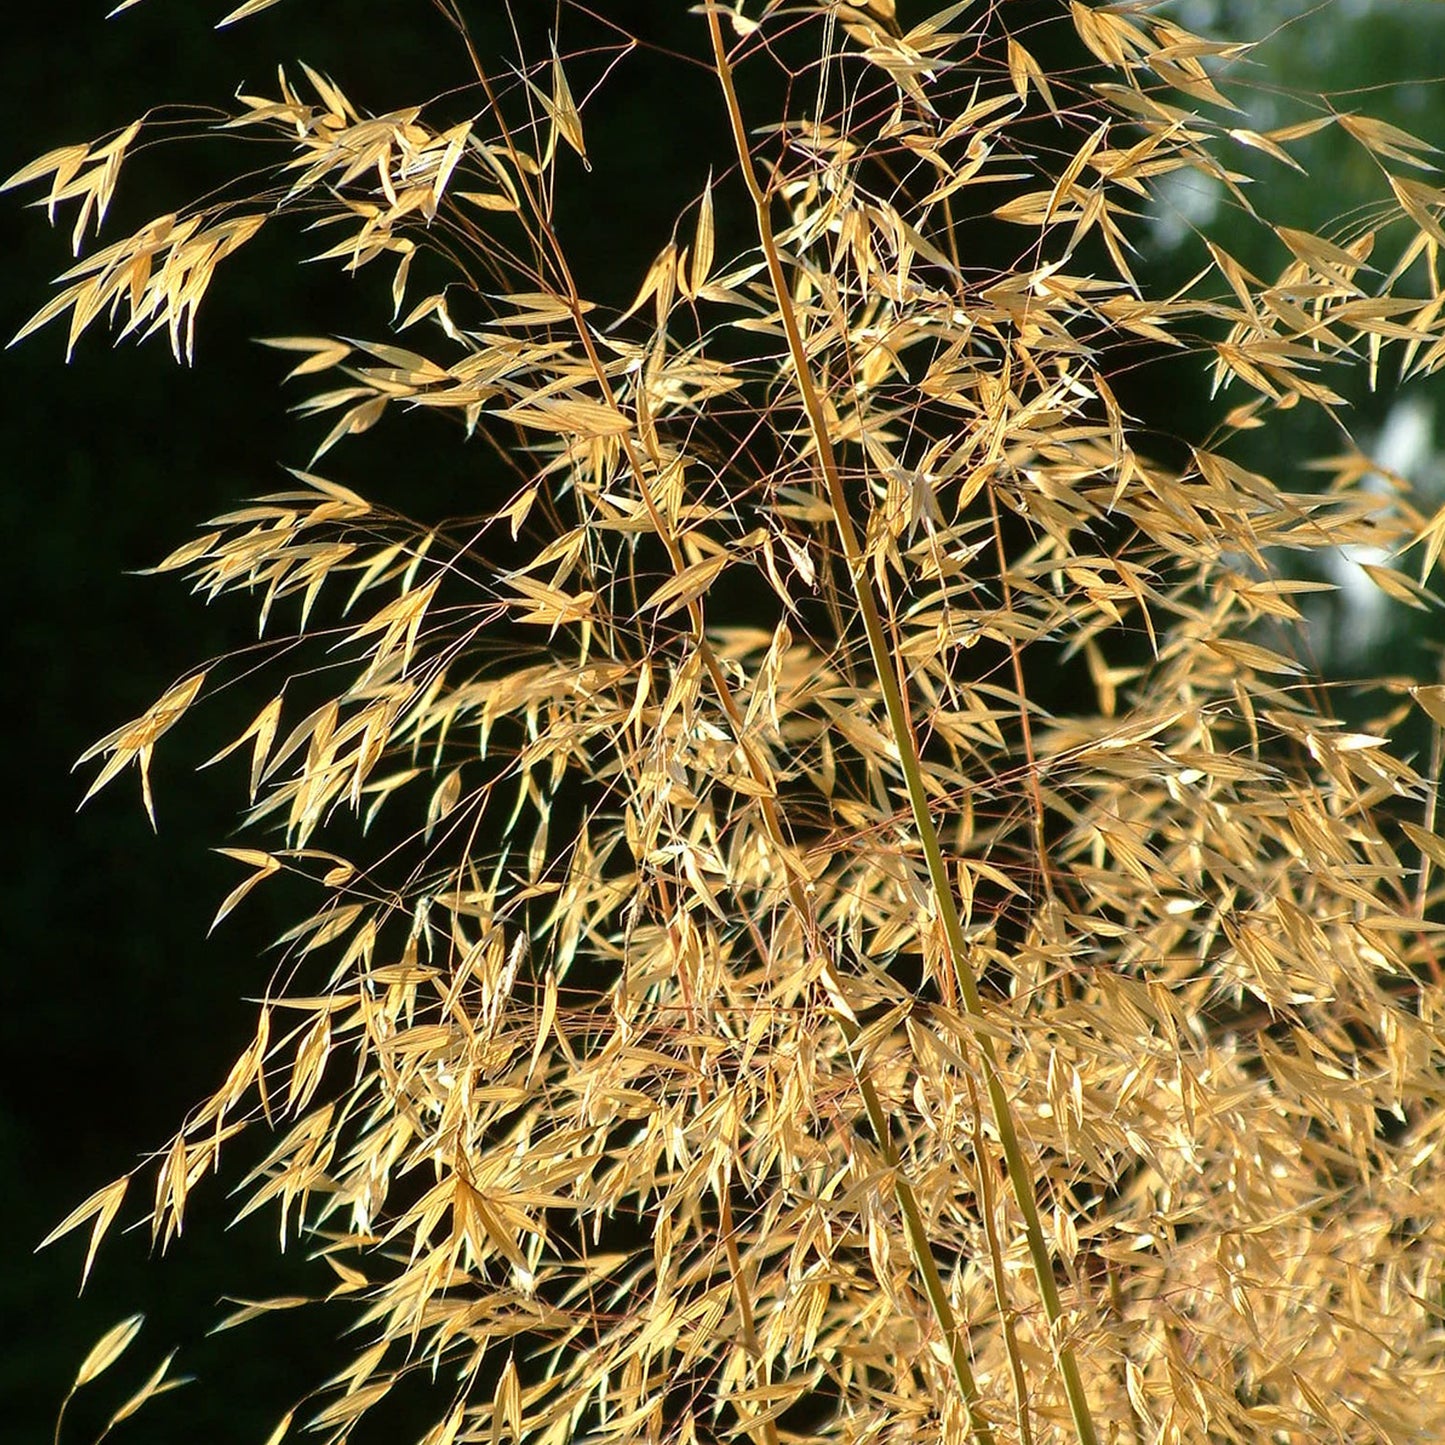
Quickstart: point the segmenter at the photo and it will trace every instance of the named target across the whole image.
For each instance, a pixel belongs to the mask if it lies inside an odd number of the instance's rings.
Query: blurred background
[[[122,1317],[143,1310],[148,1324],[124,1360],[72,1404],[63,1439],[87,1441],[170,1348],[200,1382],[150,1405],[118,1438],[263,1443],[286,1408],[328,1374],[344,1318],[310,1310],[209,1339],[224,1297],[267,1298],[326,1288],[330,1273],[276,1247],[274,1216],[264,1211],[231,1230],[225,1188],[208,1179],[183,1237],[160,1260],[143,1233],[110,1236],[78,1301],[85,1229],[35,1256],[37,1242],[81,1200],[167,1141],[188,1107],[214,1089],[250,1033],[274,938],[297,917],[283,886],[260,891],[211,938],[207,927],[237,869],[207,849],[233,840],[240,772],[193,769],[249,720],[262,698],[208,705],[166,739],[154,766],[159,831],[151,833],[131,774],[76,813],[89,776],[70,769],[89,743],[144,710],[184,669],[253,640],[250,606],[200,603],[178,579],[137,577],[232,502],[286,485],[282,465],[305,466],[327,423],[288,416],[287,358],[251,344],[258,335],[335,333],[383,338],[389,325],[388,275],[293,263],[316,248],[293,227],[266,232],[219,275],[200,317],[194,369],[175,365],[163,338],[110,350],[99,329],[83,338],[67,366],[61,326],[0,355],[0,421],[9,462],[0,501],[4,630],[4,867],[0,871],[5,1000],[0,1021],[0,1434],[14,1442],[49,1439],[57,1408],[89,1345]],[[103,0],[68,0],[9,17],[0,60],[0,177],[55,146],[93,139],[163,102],[218,108],[243,84],[271,91],[277,63],[305,60],[334,77],[358,106],[377,113],[466,85],[465,57],[433,6],[377,0],[289,2],[228,31],[212,32],[225,0],[149,0],[107,22]],[[1231,89],[1256,129],[1310,118],[1291,90],[1326,91],[1339,111],[1362,110],[1445,146],[1445,6],[1416,0],[1183,0],[1157,8],[1193,30],[1262,40]],[[678,210],[702,190],[710,159],[728,153],[721,108],[704,89],[680,99],[677,62],[644,50],[626,57],[586,111],[592,174],[568,163],[559,221],[585,290],[605,304],[627,305]],[[477,456],[428,418],[384,426],[327,457],[321,473],[426,518],[479,509]],[[1315,615],[1310,642],[1327,674],[1346,678],[1384,669],[1436,681],[1440,621],[1385,600],[1348,556],[1330,562],[1341,591]],[[1170,183],[1137,230],[1145,288],[1180,285],[1200,269],[1203,232],[1261,276],[1285,261],[1264,233],[1243,228],[1229,197],[1195,177]],[[1247,154],[1256,206],[1273,221],[1313,229],[1333,214],[1366,214],[1387,192],[1363,151],[1331,126],[1298,151],[1311,177]],[[1378,392],[1351,393],[1354,438],[1414,485],[1427,514],[1441,502],[1437,380],[1400,387],[1383,371]],[[52,231],[26,190],[0,197],[0,332],[11,337],[47,297],[51,279],[68,266],[69,211]],[[106,239],[202,193],[237,165],[235,148],[160,144],[126,166]],[[1223,404],[1210,401],[1205,361],[1194,354],[1120,378],[1120,396],[1165,451],[1202,436]],[[701,58],[704,28],[683,2],[600,0],[593,10],[666,50]],[[1269,456],[1235,455],[1288,484],[1300,457],[1343,450],[1319,425],[1269,429]],[[561,44],[613,45],[571,71],[579,101],[621,37],[567,13]],[[440,1410],[434,1402],[401,1399],[356,1438],[413,1438]],[[500,4],[465,4],[484,54],[517,58]],[[746,245],[746,214],[720,207],[720,256]],[[552,6],[526,3],[529,54],[544,53]],[[1022,30],[1060,6],[1010,0],[1005,17]],[[1045,65],[1058,38],[1041,29],[1029,43]],[[905,27],[936,6],[897,0]],[[242,1145],[227,1176],[235,1184],[249,1155]]]

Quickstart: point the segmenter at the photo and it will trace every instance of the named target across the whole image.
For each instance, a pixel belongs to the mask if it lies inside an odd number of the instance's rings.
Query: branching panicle
[[[434,126],[425,104],[375,117],[316,70],[239,101],[219,130],[267,142],[262,186],[160,217],[77,262],[22,335],[68,313],[71,346],[100,317],[192,356],[197,311],[217,268],[263,226],[324,234],[322,256],[355,271],[386,255],[398,339],[280,336],[297,378],[325,378],[298,410],[328,419],[315,458],[405,411],[443,411],[503,458],[463,517],[423,526],[315,473],[218,519],[163,561],[205,597],[250,593],[275,678],[232,750],[247,761],[247,846],[222,850],[247,870],[217,916],[282,871],[311,880],[316,910],[289,932],[251,1044],[161,1155],[149,1221],[165,1243],[229,1138],[258,1123],[276,1133],[241,1212],[276,1206],[281,1234],[322,1243],[365,1342],[314,1402],[311,1420],[338,1440],[409,1371],[435,1368],[451,1382],[428,1441],[778,1441],[1427,1440],[1445,1432],[1439,1263],[1445,1232],[1441,1025],[1432,994],[1441,899],[1433,791],[1386,735],[1413,708],[1445,728],[1445,690],[1418,686],[1379,735],[1333,718],[1304,660],[1298,560],[1368,543],[1383,593],[1428,608],[1445,522],[1370,484],[1374,464],[1349,437],[1340,378],[1396,356],[1402,377],[1445,366],[1440,209],[1425,142],[1360,114],[1254,131],[1231,89],[1244,48],[1188,34],[1156,5],[1060,5],[1073,69],[1059,69],[999,3],[900,15],[891,0],[741,3],[694,16],[715,83],[685,103],[718,108],[733,137],[621,313],[580,293],[554,196],[587,180],[589,120],[610,103],[563,27],[538,56],[486,57],[449,2],[474,119]],[[1262,279],[1210,240],[1192,282],[1156,296],[1137,257],[1138,211],[1181,173],[1209,180],[1279,242],[1279,270]],[[1247,197],[1242,156],[1301,166],[1291,149],[1331,125],[1370,155],[1388,195],[1364,225],[1319,234],[1268,221]],[[1194,352],[1233,408],[1168,460],[1118,398],[1123,370],[1166,347]],[[142,123],[101,144],[56,150],[10,178],[99,225]],[[225,660],[181,676],[143,716],[100,741],[94,791],[137,762],[148,809],[154,744],[228,677]],[[1347,443],[1301,483],[1253,470],[1240,439],[1299,407],[1321,411]],[[124,1200],[125,1180],[96,1192],[55,1234],[94,1221],[86,1267]],[[751,97],[780,91],[788,111],[755,115]],[[1049,675],[1079,679],[1066,707]]]

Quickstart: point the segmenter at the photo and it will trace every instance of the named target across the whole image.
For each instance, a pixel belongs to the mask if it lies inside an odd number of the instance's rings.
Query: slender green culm
[[[924,784],[917,747],[878,609],[854,529],[823,406],[816,389],[770,219],[769,199],[756,177],[716,10],[708,14],[717,72],[724,88],[740,166],[753,201],[761,240],[798,387],[844,557],[866,633],[868,646],[906,786],[912,815],[927,866],[932,896],[947,935],[950,968],[968,1014],[982,1016],[983,1004],[967,956],[967,945]],[[1043,1235],[1034,1191],[1033,1172],[1020,1145],[991,1040],[981,1034],[979,1044],[985,1082],[1013,1188],[1023,1217],[1036,1280],[1051,1326],[1062,1320],[1063,1308],[1054,1279],[1054,1263]],[[1066,1340],[1059,1345],[1059,1364],[1080,1445],[1095,1445],[1097,1438],[1073,1348]],[[916,1207],[905,1206],[911,1245],[946,1339],[955,1334],[938,1312],[944,1301]],[[971,1410],[977,1394],[970,1388],[965,1391]]]

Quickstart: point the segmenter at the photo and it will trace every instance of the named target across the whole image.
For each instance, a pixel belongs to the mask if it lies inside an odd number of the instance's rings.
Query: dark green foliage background
[[[331,1272],[277,1251],[273,1219],[265,1213],[228,1232],[221,1189],[164,1262],[153,1262],[142,1234],[109,1240],[78,1303],[83,1233],[33,1257],[32,1248],[68,1209],[168,1137],[188,1106],[213,1088],[249,1035],[275,937],[298,915],[284,887],[256,898],[209,940],[205,931],[235,867],[204,848],[225,841],[235,825],[240,773],[225,766],[196,775],[192,768],[248,720],[258,701],[237,689],[172,736],[155,766],[159,833],[152,835],[129,779],[75,815],[86,781],[70,767],[91,740],[144,709],[183,667],[253,641],[254,614],[236,603],[203,609],[176,579],[131,576],[192,534],[196,524],[240,498],[286,484],[280,465],[305,465],[323,430],[287,418],[283,357],[248,344],[255,336],[328,331],[385,336],[389,317],[387,278],[377,271],[349,280],[333,265],[295,267],[311,240],[284,226],[265,234],[222,273],[200,319],[195,370],[175,366],[163,338],[113,351],[87,336],[66,368],[58,328],[0,357],[7,477],[0,498],[4,601],[6,855],[0,881],[6,964],[0,1027],[0,1174],[6,1181],[0,1232],[0,1433],[13,1441],[48,1439],[65,1388],[92,1342],[117,1319],[141,1309],[148,1324],[123,1361],[73,1402],[65,1438],[89,1439],[172,1345],[183,1346],[176,1368],[201,1382],[149,1406],[137,1428],[151,1440],[264,1441],[282,1413],[334,1366],[343,1316],[307,1312],[208,1340],[223,1295],[265,1297],[327,1287]],[[276,62],[304,59],[336,78],[359,105],[377,113],[466,83],[465,56],[435,12],[373,0],[314,6],[285,6],[219,35],[205,21],[225,8],[153,0],[106,23],[102,3],[34,7],[0,50],[0,171],[6,175],[46,149],[99,136],[162,100],[223,106],[241,81],[273,89]],[[636,54],[615,81],[590,137],[595,170],[561,210],[560,222],[585,290],[622,305],[727,136],[721,108],[682,113],[675,65]],[[321,470],[424,519],[484,508],[488,457],[427,419],[390,426],[329,458]],[[158,147],[129,161],[104,235],[113,236],[202,192],[241,164],[235,145]],[[0,207],[0,331],[13,336],[68,262],[68,222],[54,231],[10,195]],[[616,22],[684,52],[704,37],[685,6],[611,5]],[[482,53],[515,55],[497,6],[470,6]],[[409,1439],[430,1423],[435,1403],[377,1413],[362,1439],[390,1425]],[[528,8],[530,53],[545,53],[548,5]]]

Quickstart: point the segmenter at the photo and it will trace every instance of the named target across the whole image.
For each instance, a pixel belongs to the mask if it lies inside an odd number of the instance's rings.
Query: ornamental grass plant
[[[78,260],[21,335],[53,322],[165,339],[186,361],[211,281],[262,228],[390,293],[390,332],[276,337],[325,432],[289,485],[217,517],[161,561],[206,599],[237,591],[255,600],[261,644],[178,675],[145,713],[95,744],[92,793],[134,767],[149,810],[151,754],[171,727],[204,728],[208,697],[243,688],[255,720],[215,744],[245,789],[236,881],[217,921],[280,873],[305,881],[312,906],[258,970],[255,1037],[154,1159],[94,1193],[53,1232],[87,1231],[86,1273],[107,1230],[142,1214],[161,1249],[228,1184],[333,1272],[338,1365],[276,1428],[343,1441],[409,1376],[433,1382],[431,1445],[756,1442],[1422,1441],[1445,1438],[1445,1042],[1438,997],[1444,846],[1435,827],[1445,687],[1430,677],[1388,680],[1371,727],[1338,718],[1301,621],[1311,558],[1366,543],[1387,555],[1369,574],[1390,599],[1425,610],[1445,531],[1353,436],[1347,389],[1445,365],[1444,200],[1426,138],[1318,98],[1282,127],[1251,130],[1234,97],[1251,77],[1249,48],[1186,32],[1168,5],[961,3],[927,17],[891,0],[702,3],[676,68],[680,107],[716,113],[729,139],[623,309],[584,295],[557,198],[588,183],[589,116],[626,102],[626,61],[650,37],[574,0],[518,14],[510,53],[479,44],[468,0],[434,0],[395,22],[437,24],[456,47],[457,90],[385,115],[311,65],[246,88],[196,145],[242,140],[231,184],[115,239],[90,239],[161,119],[48,153],[10,178],[71,226]],[[1166,295],[1140,285],[1136,247],[1152,197],[1183,173],[1217,186],[1278,253],[1263,276],[1200,236],[1196,274]],[[455,434],[454,516],[419,521],[345,484],[347,458],[422,410]],[[1295,166],[1311,135],[1333,127],[1378,168],[1378,205],[1307,231],[1273,219],[1251,166]],[[1174,351],[1212,379],[1218,415],[1207,434],[1159,443],[1121,400],[1123,376]],[[1329,422],[1335,451],[1265,476],[1257,439],[1308,410]],[[77,1384],[115,1364],[140,1326],[128,1319],[99,1341]],[[269,1134],[262,1164],[241,1181],[225,1171],[241,1132]],[[165,1366],[119,1412],[169,1388]],[[228,1325],[297,1302],[246,1304]]]

